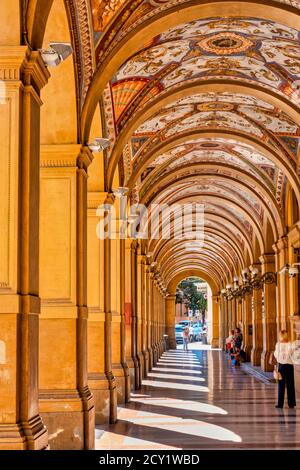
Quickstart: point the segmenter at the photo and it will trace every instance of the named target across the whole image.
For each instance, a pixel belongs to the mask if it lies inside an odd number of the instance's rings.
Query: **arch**
[[[167,285],[167,288],[170,295],[175,295],[177,285],[184,279],[188,277],[192,277],[193,276],[198,277],[206,281],[210,286],[214,295],[217,294],[218,290],[217,286],[215,283],[215,281],[204,272],[200,269],[197,269],[194,268],[190,269],[183,269],[179,271],[181,272],[175,272],[174,275],[169,281]]]
[[[275,219],[274,215],[264,200],[259,199],[259,203],[263,208],[270,220],[274,238],[277,238],[279,233],[282,236],[284,232],[284,227],[282,217],[275,199],[272,193],[269,193],[263,189],[260,189],[265,196],[270,198],[278,217],[279,222],[279,226],[277,226],[278,221]],[[209,177],[213,176],[215,180],[229,180],[237,186],[249,191],[249,193],[256,196],[252,189],[230,177],[213,173],[209,174],[202,174],[197,175],[197,166],[187,167],[194,172],[191,178],[195,179],[198,175],[202,181]],[[191,177],[186,175],[180,176],[180,173],[175,171],[166,175],[159,181],[165,184],[164,188],[160,187],[158,195],[161,195],[165,189],[169,189],[177,184],[181,181],[189,180]],[[185,201],[187,201],[192,197],[188,195],[174,200],[170,195],[164,200],[174,204]],[[147,206],[155,199],[156,193],[148,191],[151,195],[151,199],[147,199]],[[198,197],[202,197],[204,193],[194,193],[192,198]],[[219,196],[208,193],[205,195],[210,198],[218,198]],[[172,178],[175,174],[178,175],[175,182]],[[230,190],[226,192],[230,194]],[[255,213],[252,214],[255,218]],[[149,195],[147,192],[145,196]]]
[[[253,8],[255,5],[255,16],[263,19],[275,21],[295,29],[299,23],[299,11],[294,7],[264,0],[258,1],[237,2],[237,1],[226,2],[221,0],[212,2],[202,1],[196,4],[191,0],[181,4],[177,4],[169,9],[163,11],[144,22],[140,21],[126,34],[121,35],[116,42],[111,45],[103,56],[88,92],[83,108],[81,126],[81,142],[87,143],[89,136],[90,125],[92,121],[93,115],[105,86],[122,64],[140,48],[140,44],[144,44],[150,41],[153,37],[170,28],[191,20],[212,17],[222,17],[253,16]]]
[[[26,13],[27,33],[29,42],[33,49],[37,50],[41,48],[44,40],[44,36],[48,19],[52,5],[54,0],[46,0],[42,1],[36,0],[29,0]]]
[[[128,183],[128,188],[132,187],[137,177],[140,176],[146,165],[155,160],[160,154],[164,153],[172,148],[181,144],[190,139],[207,138],[209,139],[219,137],[223,139],[232,139],[237,140],[237,142],[245,143],[256,149],[260,153],[265,156],[275,164],[278,168],[282,170],[289,180],[294,190],[298,200],[300,203],[300,186],[298,177],[295,170],[287,160],[285,157],[281,156],[279,152],[272,146],[256,138],[245,133],[219,129],[207,129],[203,130],[195,129],[197,130],[187,132],[174,136],[166,141],[158,143],[150,152],[145,154],[140,160],[135,168],[135,176],[130,179]],[[111,177],[108,173],[109,182]]]
[[[234,238],[233,234],[225,233],[220,229],[219,225],[218,227],[205,227],[205,233],[216,236],[222,240],[224,240],[229,244],[232,249],[237,251],[237,256],[240,264],[241,270],[245,267],[245,262],[244,257],[239,245],[239,241],[235,238]],[[159,240],[153,248],[152,246],[154,258],[159,260],[162,257],[167,256],[168,250],[167,244],[174,242],[173,243],[175,247],[177,243],[172,240]]]
[[[197,80],[187,83],[179,84],[174,88],[172,87],[160,93],[140,107],[125,124],[118,136],[118,138],[112,151],[112,158],[111,165],[115,165],[121,155],[123,147],[130,138],[136,129],[156,112],[180,98],[185,98],[200,93],[207,93],[212,92],[216,94],[224,92],[229,92],[240,93],[260,99],[271,105],[277,107],[283,111],[295,121],[300,126],[300,119],[299,110],[297,106],[289,101],[285,96],[278,95],[273,91],[266,91],[262,86],[244,82],[242,80],[218,79],[209,78],[202,82]]]
[[[231,219],[225,218],[223,215],[222,217],[218,214],[206,212],[206,214],[208,221],[212,221],[216,223],[216,227],[219,224],[227,226],[228,228],[229,229],[239,233],[244,243],[250,258],[251,262],[250,264],[252,264],[254,259],[254,253],[251,245],[249,240],[247,238],[244,233],[243,227],[239,226],[235,220],[235,224]],[[152,242],[150,242],[149,247],[150,251],[152,251],[153,247]]]

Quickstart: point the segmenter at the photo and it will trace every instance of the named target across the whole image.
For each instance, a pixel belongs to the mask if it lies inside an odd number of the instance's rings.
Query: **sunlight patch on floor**
[[[182,410],[198,412],[202,413],[217,414],[226,415],[229,413],[222,408],[216,406],[208,403],[197,402],[193,401],[188,401],[176,399],[168,398],[159,398],[153,399],[151,398],[143,400],[142,398],[135,398],[137,399],[132,399],[132,403],[133,402],[141,403],[147,405],[152,405],[161,407],[172,408]]]
[[[203,378],[193,377],[184,375],[180,375],[164,373],[149,372],[147,376],[150,377],[159,378],[174,379],[190,381],[195,382],[203,382],[206,380]]]
[[[189,370],[184,370],[184,371],[177,368],[161,367],[154,367],[150,370],[157,372],[176,372],[178,373],[178,377],[180,377],[180,375],[183,371],[186,374],[195,375],[199,375],[203,373],[201,371]]]
[[[120,415],[120,419],[137,425],[142,426],[188,435],[196,436],[219,441],[242,442],[242,438],[233,432],[221,426],[194,419],[185,419],[177,416],[175,417],[172,416],[127,409],[123,409]],[[184,436],[178,436],[178,439],[182,439]],[[152,433],[148,431],[150,435]]]
[[[131,450],[148,450],[152,449],[163,450],[181,450],[181,448],[162,444],[148,440],[136,438],[116,433],[110,432],[105,431],[100,438],[96,437],[95,444],[95,450],[124,450],[122,449]]]
[[[167,388],[181,390],[204,392],[208,393],[209,391],[208,387],[204,386],[188,384],[175,383],[171,382],[162,382],[155,380],[148,380],[146,379],[141,382],[145,386],[149,386],[161,388]]]

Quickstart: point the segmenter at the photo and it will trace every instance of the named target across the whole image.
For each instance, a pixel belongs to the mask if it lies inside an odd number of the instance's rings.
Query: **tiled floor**
[[[97,426],[96,433],[96,449],[127,449],[229,449],[240,448],[263,449],[300,449],[300,408],[292,410],[286,408],[282,410],[275,409],[276,397],[276,384],[267,384],[231,365],[222,351],[210,349],[195,342],[188,353],[180,350],[166,352],[149,374],[140,391],[133,394],[131,403],[119,409],[119,420],[115,425]]]

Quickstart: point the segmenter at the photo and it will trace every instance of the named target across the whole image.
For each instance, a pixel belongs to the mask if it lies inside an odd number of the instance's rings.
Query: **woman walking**
[[[294,378],[294,369],[292,357],[295,350],[295,344],[288,341],[288,334],[286,330],[281,330],[279,336],[279,340],[276,344],[274,355],[277,361],[278,365],[278,371],[281,377],[278,381],[278,403],[275,408],[283,408],[284,403],[285,387],[287,388],[287,392],[288,404],[289,408],[294,408],[296,405],[295,391]]]
[[[184,328],[183,333],[183,350],[187,351],[188,349],[189,338],[190,334],[189,328],[188,326]]]

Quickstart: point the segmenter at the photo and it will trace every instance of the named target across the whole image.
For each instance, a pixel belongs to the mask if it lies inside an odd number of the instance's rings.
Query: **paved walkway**
[[[191,345],[192,350],[185,352],[180,349],[166,352],[144,381],[141,391],[133,394],[131,403],[119,409],[119,420],[115,425],[97,426],[96,433],[96,449],[118,449],[123,450],[142,449],[234,449],[238,448],[259,449],[300,449],[300,408],[292,410],[285,408],[281,410],[275,409],[276,397],[276,384],[267,384],[246,373],[242,369],[231,366],[225,354],[219,350],[210,350],[208,346],[195,343]]]

